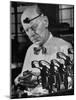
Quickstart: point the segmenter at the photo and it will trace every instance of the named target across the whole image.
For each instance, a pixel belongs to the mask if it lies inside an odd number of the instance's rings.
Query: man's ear
[[[45,25],[45,27],[48,27],[48,23],[49,24],[47,16],[44,16],[44,22],[43,22]]]

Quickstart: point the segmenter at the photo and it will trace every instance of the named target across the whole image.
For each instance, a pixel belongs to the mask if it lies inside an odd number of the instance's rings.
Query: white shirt
[[[37,69],[38,72],[38,69],[36,68],[33,68],[32,69],[31,62],[34,60],[38,60],[36,61],[43,60],[44,60],[50,63],[50,62],[53,58],[54,59],[60,60],[56,57],[56,53],[58,52],[62,52],[66,54],[67,56],[68,54],[68,53],[67,49],[70,48],[71,48],[71,44],[59,38],[56,38],[51,35],[50,35],[49,39],[47,41],[44,45],[45,48],[46,46],[47,52],[46,54],[42,54],[42,51],[40,51],[38,55],[34,54],[34,49],[33,51],[34,47],[37,47],[37,44],[34,44],[30,46],[26,54],[26,56],[24,62],[23,68],[21,73],[22,73],[27,70],[32,70],[36,71],[36,69]]]

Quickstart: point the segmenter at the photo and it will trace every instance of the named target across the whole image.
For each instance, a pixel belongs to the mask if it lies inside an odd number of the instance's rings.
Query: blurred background
[[[24,10],[25,8],[26,10],[26,6],[32,5],[34,3],[19,2],[15,2],[11,1],[10,4],[10,36],[11,40],[10,38],[11,43],[10,41],[11,57],[11,83],[14,84],[14,80],[17,75],[21,72],[22,67],[26,53],[26,52],[28,48],[32,43],[31,42],[27,36],[21,24],[21,18],[20,20],[21,15]],[[70,5],[58,4],[44,4],[38,3],[38,4],[46,15],[48,16],[49,20],[49,29],[52,33],[54,36],[62,38],[67,41],[71,43],[74,48],[74,5]]]

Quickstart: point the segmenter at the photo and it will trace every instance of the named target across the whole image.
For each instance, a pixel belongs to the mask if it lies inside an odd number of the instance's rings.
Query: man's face
[[[45,23],[44,23],[44,16],[42,15],[39,16],[40,15],[35,12],[31,15],[31,13],[30,13],[28,18],[31,16],[30,20],[31,20],[30,23],[24,23],[23,21],[22,23],[25,31],[26,31],[26,33],[31,41],[34,43],[43,44],[45,42],[47,35],[46,32],[44,32],[45,30],[47,28],[45,27]],[[24,20],[24,17],[26,18],[26,15],[24,16],[22,21]],[[38,17],[37,16],[38,16]],[[33,20],[32,20],[33,19]]]

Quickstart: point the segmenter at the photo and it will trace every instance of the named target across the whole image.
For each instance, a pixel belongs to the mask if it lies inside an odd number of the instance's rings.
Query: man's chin
[[[35,42],[35,44],[39,45],[43,45],[43,42],[39,41],[40,42]]]
[[[35,42],[35,44],[39,44],[38,45],[42,42],[37,41],[39,42]]]
[[[38,45],[42,43],[41,41],[33,41],[32,40],[33,44],[37,44]]]
[[[33,44],[42,45],[44,44],[42,40],[31,40]]]

